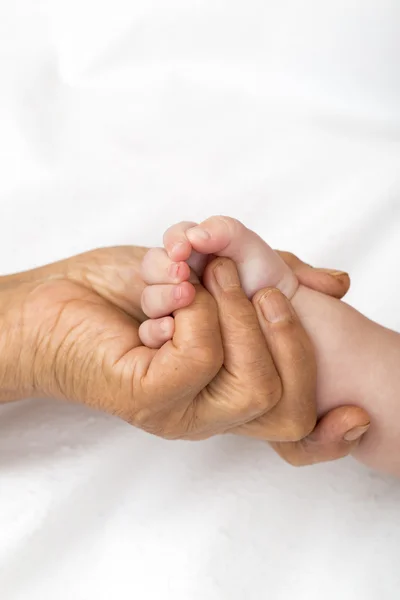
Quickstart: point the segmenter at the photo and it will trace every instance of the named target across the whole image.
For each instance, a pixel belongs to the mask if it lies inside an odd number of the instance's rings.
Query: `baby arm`
[[[249,297],[263,287],[278,287],[292,302],[315,347],[318,370],[317,404],[320,415],[350,400],[368,411],[372,419],[371,427],[354,453],[357,458],[372,467],[400,476],[400,335],[372,322],[346,304],[299,285],[293,273],[282,260],[261,238],[237,221],[223,217],[213,217],[198,226],[186,223],[172,227],[164,236],[165,250],[151,250],[143,264],[145,279],[152,285],[146,289],[143,298],[143,310],[150,316],[156,316],[162,320],[151,320],[142,325],[142,341],[155,346],[172,336],[174,320],[168,316],[176,309],[191,303],[194,297],[194,288],[187,280],[189,276],[188,261],[200,275],[208,255],[226,256],[235,260],[244,289]],[[178,274],[173,284],[164,274],[173,271]]]

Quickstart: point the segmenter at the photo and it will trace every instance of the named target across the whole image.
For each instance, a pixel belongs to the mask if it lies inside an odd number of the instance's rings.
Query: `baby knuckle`
[[[157,248],[152,248],[147,251],[142,260],[141,267],[141,274],[144,280],[146,282],[146,278],[149,268],[158,260],[159,256],[159,249]]]
[[[238,219],[226,216],[222,216],[218,218],[228,227],[229,231],[232,236],[240,234],[241,230],[242,232],[245,228],[244,224],[239,221]]]
[[[146,253],[143,259],[143,263],[155,261],[159,259],[164,253],[165,252],[162,248],[156,247],[151,247]]]
[[[159,288],[159,286],[153,286],[149,285],[142,291],[141,302],[142,311],[150,318],[157,318],[161,316],[167,316],[169,312],[168,305],[169,299],[165,290]]]
[[[144,313],[148,316],[150,316],[149,296],[149,292],[150,288],[145,288],[142,293],[141,298],[141,307]]]

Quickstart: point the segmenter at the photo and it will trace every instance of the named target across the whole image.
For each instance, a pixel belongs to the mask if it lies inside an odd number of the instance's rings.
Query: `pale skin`
[[[207,267],[204,277],[211,292],[198,283],[190,306],[175,312],[173,339],[158,350],[144,347],[139,338],[139,327],[147,319],[141,308],[141,297],[146,285],[139,270],[147,248],[122,247],[101,249],[26,272],[0,278],[0,403],[31,397],[47,397],[82,403],[118,416],[134,426],[165,438],[197,440],[223,433],[241,433],[274,440],[274,447],[287,461],[299,465],[340,458],[354,449],[369,418],[364,410],[355,406],[343,406],[331,411],[316,424],[315,392],[316,372],[313,350],[306,333],[282,294],[282,321],[270,322],[263,317],[261,307],[273,306],[275,300],[267,293],[250,302],[240,284],[235,264],[227,259],[219,259]],[[348,278],[312,269],[291,255],[284,255],[302,282],[324,293],[339,297],[345,294],[349,285]]]
[[[275,305],[277,321],[284,294],[292,306],[309,335],[316,351],[317,367],[317,406],[319,416],[345,403],[347,398],[366,410],[371,417],[371,424],[361,441],[353,450],[353,455],[362,462],[378,470],[400,476],[400,335],[369,320],[345,303],[302,285],[292,268],[258,236],[236,220],[225,217],[211,217],[198,226],[193,223],[180,223],[169,229],[164,236],[164,249],[152,249],[143,259],[142,274],[149,285],[142,294],[142,309],[152,319],[142,324],[139,334],[146,344],[158,348],[174,330],[174,319],[170,316],[176,305],[190,305],[196,292],[189,280],[189,268],[184,261],[188,261],[200,277],[209,256],[227,257],[235,261],[243,288],[249,298],[257,299],[268,289],[273,321]],[[253,435],[262,437],[262,431],[256,421],[242,427]],[[275,349],[280,343],[276,336],[268,338],[269,347]],[[202,279],[207,290],[212,286],[206,271]],[[296,415],[295,407],[290,407],[291,415]],[[305,408],[299,406],[298,414]]]

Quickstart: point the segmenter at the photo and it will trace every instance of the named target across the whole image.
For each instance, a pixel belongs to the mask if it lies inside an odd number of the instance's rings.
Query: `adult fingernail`
[[[264,294],[259,301],[262,312],[266,320],[272,323],[283,322],[281,321],[289,320],[292,316],[292,308],[290,303],[282,293],[275,289],[272,289]]]
[[[367,424],[363,426],[358,426],[352,429],[345,433],[344,437],[343,435],[345,441],[351,442],[356,440],[360,438],[361,436],[367,432],[370,426],[370,423]]]
[[[219,263],[214,267],[214,272],[215,278],[220,287],[225,290],[232,287],[236,287],[240,286],[240,280],[235,266],[231,263]]]
[[[329,269],[321,268],[319,268],[314,270],[316,270],[319,272],[328,274],[336,278],[350,277],[349,276],[347,272],[346,272]]]
[[[350,279],[350,277],[348,273],[344,272],[336,272],[330,275],[336,279],[337,280],[338,280],[342,283],[348,284],[347,283]]]
[[[205,229],[200,226],[196,226],[196,227],[191,228],[186,231],[186,234],[189,240],[194,242],[199,241],[204,241],[209,240],[211,236],[209,232]]]
[[[348,276],[350,275],[346,272],[340,271],[333,271],[335,272],[331,272],[331,275],[336,278],[350,277]]]

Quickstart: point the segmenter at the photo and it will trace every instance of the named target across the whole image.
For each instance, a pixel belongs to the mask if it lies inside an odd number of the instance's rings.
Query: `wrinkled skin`
[[[315,396],[315,368],[312,349],[306,335],[294,313],[276,326],[266,321],[262,316],[261,301],[269,301],[270,290],[259,292],[250,303],[241,288],[235,265],[227,259],[217,259],[207,266],[205,274],[211,294],[199,283],[194,304],[175,313],[175,336],[158,351],[141,346],[137,331],[145,317],[140,308],[140,297],[144,287],[140,274],[140,263],[147,249],[138,247],[117,247],[97,250],[31,271],[0,278],[0,357],[1,401],[6,402],[25,397],[51,397],[77,401],[120,417],[135,426],[168,439],[203,439],[220,433],[236,433],[270,441],[279,454],[292,464],[299,465],[334,459],[347,455],[358,441],[347,442],[342,438],[346,432],[369,421],[368,415],[358,407],[347,406],[335,409],[316,425]],[[345,274],[334,274],[309,267],[290,254],[281,253],[303,284],[341,298],[349,288],[349,280]],[[280,355],[271,356],[272,339],[282,339]],[[297,385],[285,385],[292,380]]]

